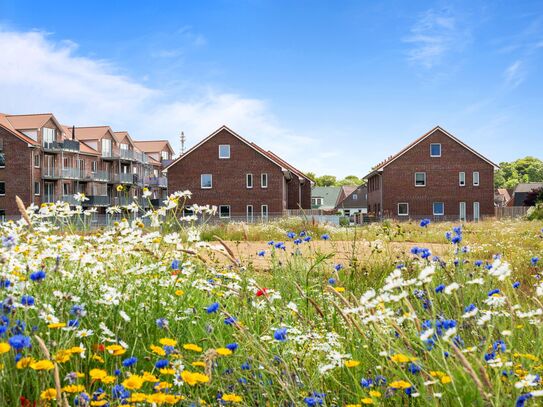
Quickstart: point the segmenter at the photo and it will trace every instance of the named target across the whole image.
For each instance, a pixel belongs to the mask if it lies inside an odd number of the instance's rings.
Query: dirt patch
[[[451,246],[446,244],[427,243],[427,244],[404,242],[378,243],[374,242],[360,241],[353,245],[353,241],[313,241],[309,243],[304,243],[297,246],[290,242],[285,242],[285,250],[279,249],[274,249],[264,241],[238,242],[225,242],[234,253],[236,258],[241,260],[242,264],[247,264],[252,263],[255,268],[260,269],[268,269],[271,261],[272,250],[280,261],[285,261],[298,251],[304,256],[313,256],[318,253],[321,254],[334,254],[333,261],[337,263],[347,264],[351,258],[356,257],[360,262],[368,259],[373,255],[383,255],[393,258],[404,258],[407,253],[415,246],[426,248],[430,250],[433,255],[442,256],[450,251]],[[264,257],[258,255],[260,251],[265,251]]]

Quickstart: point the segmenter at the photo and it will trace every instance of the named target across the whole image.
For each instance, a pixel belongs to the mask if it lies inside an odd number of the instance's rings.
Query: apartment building
[[[19,214],[14,201],[15,195],[19,195],[26,204],[33,203],[37,205],[62,200],[74,205],[79,203],[74,199],[74,193],[84,193],[88,199],[82,206],[100,208],[101,213],[110,205],[124,205],[132,202],[134,196],[141,197],[143,188],[149,188],[152,192],[153,204],[158,204],[167,194],[167,183],[152,183],[153,174],[161,174],[163,164],[151,158],[137,147],[128,132],[115,132],[108,126],[78,127],[62,125],[52,113],[17,115],[0,114],[0,141],[4,166],[0,165],[0,216],[11,216]],[[144,207],[149,205],[147,199],[139,199],[140,204]],[[122,192],[117,191],[117,185],[124,187]]]
[[[464,143],[443,129],[437,126],[394,155],[379,164],[366,176],[368,192],[367,201],[369,213],[381,218],[411,219],[430,218],[436,220],[477,220],[489,216],[494,216],[494,172],[498,166]]]

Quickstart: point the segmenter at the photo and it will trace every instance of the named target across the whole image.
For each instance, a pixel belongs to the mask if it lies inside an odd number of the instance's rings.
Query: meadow
[[[2,309],[0,320],[0,406],[232,405],[249,406],[475,405],[539,405],[542,396],[543,344],[542,326],[543,306],[543,222],[511,221],[487,221],[475,224],[428,223],[382,223],[352,229],[315,224],[309,219],[290,219],[264,225],[198,225],[193,217],[179,216],[186,197],[173,194],[165,208],[144,215],[152,220],[150,228],[129,211],[108,228],[83,233],[69,226],[72,218],[92,216],[79,208],[74,211],[61,203],[27,210],[23,219],[0,225],[2,240],[0,286]],[[197,207],[200,216],[212,216],[212,208]]]

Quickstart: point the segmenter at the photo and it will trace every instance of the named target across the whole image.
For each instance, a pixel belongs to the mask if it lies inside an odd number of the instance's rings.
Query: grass
[[[31,226],[24,222],[2,224],[1,277],[3,315],[0,327],[0,398],[3,406],[37,402],[41,405],[160,405],[337,406],[372,404],[391,405],[501,405],[539,394],[543,355],[541,262],[534,259],[543,255],[543,222],[485,222],[463,225],[462,230],[452,231],[456,224],[431,224],[426,228],[407,223],[340,229],[297,220],[262,226],[227,225],[163,232],[125,221],[96,233],[60,233],[38,216],[32,216]],[[263,240],[259,259],[267,264],[265,271],[237,258],[234,241]],[[426,242],[447,245],[438,258],[423,249]],[[339,263],[335,253],[346,240],[354,247]],[[391,246],[400,242],[420,249],[392,251]],[[369,250],[360,256],[355,245],[370,242]],[[445,238],[446,231],[462,240],[455,244]],[[207,243],[215,234],[230,242]],[[330,240],[321,241],[322,234],[330,234]]]

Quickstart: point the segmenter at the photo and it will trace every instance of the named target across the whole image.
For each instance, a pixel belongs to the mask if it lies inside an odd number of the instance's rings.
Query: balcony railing
[[[110,206],[111,202],[111,197],[106,195],[91,195],[86,197],[89,199],[83,203],[84,206]]]
[[[77,168],[66,167],[61,170],[61,178],[66,179],[84,179],[85,177],[85,171],[81,169]]]
[[[80,152],[80,146],[79,141],[75,140],[64,140],[61,142],[56,141],[48,142],[44,141],[42,145],[45,152],[58,152],[62,151],[73,152]]]
[[[115,159],[119,158],[119,155],[118,150],[113,149],[109,151],[102,151],[101,155],[102,159]]]
[[[154,187],[167,188],[168,184],[167,177],[161,177],[163,176],[159,177],[146,177],[145,182],[148,186]]]
[[[119,174],[114,174],[113,178],[113,182],[121,184],[130,184],[135,183],[135,178],[134,174],[126,173],[123,173]]]
[[[55,203],[60,201],[69,203],[72,206],[81,205],[81,203],[75,199],[73,195],[61,195],[43,194],[41,198],[43,203]]]
[[[108,182],[111,178],[109,173],[106,171],[94,171],[96,172],[91,172],[87,174],[85,178],[92,181],[104,182]]]
[[[126,160],[135,160],[135,153],[133,150],[125,149],[120,149],[120,158]]]

